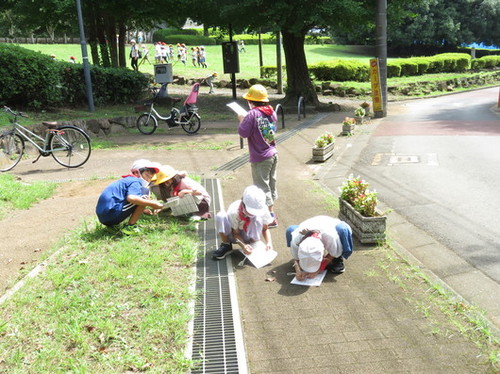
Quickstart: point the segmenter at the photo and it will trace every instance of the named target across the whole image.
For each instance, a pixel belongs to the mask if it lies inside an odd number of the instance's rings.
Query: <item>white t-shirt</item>
[[[341,222],[339,219],[327,216],[316,216],[303,221],[299,226],[299,227],[292,232],[292,237],[290,249],[293,258],[298,260],[298,248],[303,236],[300,232],[304,229],[315,230],[320,232],[320,238],[327,252],[332,256],[336,258],[340,257],[342,255],[343,249],[340,239],[335,226]]]

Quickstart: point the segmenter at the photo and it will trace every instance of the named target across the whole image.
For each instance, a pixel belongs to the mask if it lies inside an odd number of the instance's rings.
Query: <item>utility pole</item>
[[[95,110],[93,96],[92,86],[90,73],[90,69],[87,52],[86,41],[84,30],[82,13],[80,0],[76,0],[77,13],[79,26],[80,38],[81,47],[85,82],[86,92],[88,104],[89,112],[94,112]]]
[[[376,55],[378,59],[380,79],[380,85],[382,100],[382,112],[375,112],[375,118],[387,117],[387,0],[377,0],[376,30]]]

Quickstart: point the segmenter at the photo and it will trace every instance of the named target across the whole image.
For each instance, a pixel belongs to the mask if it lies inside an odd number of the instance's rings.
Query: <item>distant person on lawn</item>
[[[129,218],[128,224],[123,227],[122,232],[128,235],[139,233],[139,229],[135,225],[148,206],[154,209],[161,209],[164,205],[157,201],[150,200],[148,185],[152,178],[159,170],[158,166],[148,160],[141,159],[134,162],[131,169],[132,174],[121,177],[123,178],[112,183],[103,191],[98,200],[96,208],[96,213],[100,222],[107,226],[114,226]],[[153,211],[148,210],[148,214],[153,214]]]
[[[326,269],[337,274],[343,273],[345,270],[343,259],[347,259],[351,256],[353,248],[352,233],[351,227],[346,223],[336,218],[325,216],[315,216],[304,221],[298,225],[289,226],[286,231],[286,238],[287,246],[290,247],[291,254],[295,261],[294,264],[297,279],[302,280],[309,278],[314,278],[317,274]]]
[[[268,226],[273,220],[266,205],[266,195],[261,189],[254,185],[250,185],[244,190],[242,199],[235,201],[229,205],[227,211],[218,212],[216,216],[216,225],[221,243],[218,249],[213,252],[213,259],[220,260],[233,252],[232,244],[238,244],[242,252],[249,255],[252,251],[251,243],[261,240],[261,236],[266,244],[266,250],[273,250],[271,234]]]

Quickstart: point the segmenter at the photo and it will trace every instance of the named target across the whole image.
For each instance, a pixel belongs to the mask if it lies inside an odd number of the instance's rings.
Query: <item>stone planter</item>
[[[326,146],[321,148],[315,147],[312,148],[313,161],[318,162],[323,162],[325,161],[333,155],[334,151],[334,143],[331,143]]]
[[[339,198],[339,219],[340,219],[348,223],[352,229],[353,233],[362,244],[377,244],[385,241],[386,221],[387,216],[364,217],[352,207],[349,203],[344,200]]]
[[[355,127],[355,124],[343,124],[342,129],[342,135],[352,135],[354,131]]]
[[[360,125],[364,123],[364,116],[356,116],[355,119],[357,125]]]

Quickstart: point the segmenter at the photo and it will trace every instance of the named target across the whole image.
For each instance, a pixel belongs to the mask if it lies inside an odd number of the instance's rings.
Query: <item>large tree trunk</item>
[[[126,27],[123,22],[119,21],[118,29],[119,33],[118,40],[119,66],[122,67],[126,67],[126,62],[127,57],[125,45],[126,39],[126,34],[127,30]]]
[[[111,65],[114,67],[119,67],[118,60],[118,54],[116,33],[116,22],[114,17],[109,17],[106,26],[106,38],[108,43],[111,61]]]
[[[314,87],[311,81],[308,70],[304,47],[305,34],[298,35],[282,30],[284,54],[285,53],[287,77],[287,87],[285,99],[284,98],[285,103],[293,104],[297,103],[298,97],[303,96],[307,104],[312,105],[316,107],[319,106],[319,101]]]

